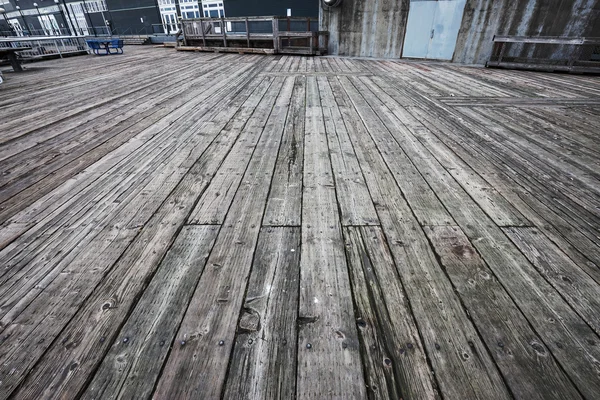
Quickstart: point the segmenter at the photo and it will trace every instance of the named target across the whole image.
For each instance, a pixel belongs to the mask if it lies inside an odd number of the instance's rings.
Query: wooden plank
[[[435,227],[425,227],[425,231],[448,275],[463,301],[481,336],[503,375],[515,398],[547,399],[582,398],[554,358],[542,339],[534,331],[525,317],[485,263],[459,227],[455,226],[439,226]]]
[[[513,180],[515,175],[509,176],[505,169],[479,156],[487,151],[485,146],[475,145],[462,140],[462,135],[457,137],[451,133],[455,130],[461,131],[459,127],[438,117],[434,118],[419,107],[413,107],[408,111],[426,125],[429,131],[421,131],[420,139],[429,147],[435,146],[439,143],[446,146],[478,172],[516,208],[555,242],[560,243],[562,250],[568,252],[569,256],[578,261],[578,265],[585,268],[588,273],[600,283],[600,271],[595,263],[600,264],[600,251],[594,251],[597,245],[581,233],[561,216],[557,212],[555,208],[548,207],[535,198],[532,192],[526,190]]]
[[[306,398],[326,396],[331,398],[362,399],[366,397],[366,393],[352,302],[349,296],[350,285],[344,250],[332,171],[327,148],[327,139],[316,78],[310,76],[307,80],[307,101],[305,131],[304,182],[302,209],[302,244],[299,312],[297,397]]]
[[[6,216],[13,207],[7,207],[12,203],[18,203],[22,209],[28,203],[23,199],[31,199],[32,185],[37,192],[46,192],[52,189],[61,182],[65,176],[69,177],[82,170],[103,156],[124,143],[169,113],[170,109],[166,108],[156,111],[156,101],[148,101],[153,109],[146,113],[140,112],[139,119],[134,117],[132,121],[127,120],[127,124],[119,130],[106,123],[103,128],[91,130],[90,134],[94,139],[89,140],[83,132],[77,132],[75,123],[70,130],[79,134],[74,137],[73,144],[78,149],[72,152],[65,143],[61,143],[58,152],[47,152],[51,163],[39,167],[39,159],[44,160],[46,156],[41,156],[45,151],[44,146],[38,146],[39,152],[32,152],[36,165],[28,165],[22,168],[24,176],[16,182],[12,182],[10,187],[3,189],[0,200],[11,199],[6,208],[0,215]],[[195,98],[180,95],[183,99],[176,101],[174,105],[179,103],[184,110],[205,99],[207,95],[214,93],[219,87],[207,89],[207,93]],[[95,141],[101,137],[105,128],[111,133],[106,141],[98,143]],[[18,177],[18,169],[9,171],[10,176]],[[81,145],[82,140],[85,144]]]
[[[274,105],[285,78],[266,78],[263,86],[264,98],[257,97],[257,107],[249,107],[247,115],[241,119],[243,129],[231,152],[225,160],[223,165],[215,178],[196,206],[190,218],[190,223],[197,224],[221,224],[225,218],[232,201],[246,171],[249,171],[249,164],[255,148],[259,142],[262,133],[271,115],[277,116],[284,121],[287,110],[287,104],[275,108]]]
[[[266,54],[276,54],[273,49],[261,48],[255,48],[233,47],[222,47],[200,46],[179,46],[175,49],[178,51],[192,51],[196,52],[198,51],[215,52],[238,53]]]
[[[336,189],[337,198],[340,208],[340,217],[342,225],[378,225],[379,221],[371,198],[365,183],[363,175],[346,130],[344,121],[335,102],[329,83],[325,77],[317,77],[326,132],[328,141],[329,151]]]
[[[338,77],[339,81],[343,87],[365,126],[380,150],[399,186],[406,197],[410,199],[411,207],[422,225],[437,225],[452,224],[453,221],[425,180],[398,144],[388,129],[377,114],[365,100],[361,94],[346,77]]]
[[[91,193],[99,193],[99,197],[95,198],[95,202],[99,202],[102,197],[103,191],[108,196],[103,198],[104,202],[100,202],[103,206],[94,208],[94,201],[87,207],[96,214],[75,213],[75,217],[69,221],[65,221],[75,230],[77,226],[83,223],[86,228],[77,230],[77,236],[71,235],[69,245],[81,250],[85,244],[91,240],[95,235],[84,236],[93,229],[97,234],[110,219],[110,210],[116,209],[126,204],[126,199],[132,195],[128,194],[126,198],[125,194],[132,191],[137,186],[140,190],[151,179],[153,184],[144,188],[151,193],[155,191],[170,179],[169,185],[165,185],[162,189],[168,192],[169,188],[174,186],[181,177],[181,174],[171,177],[169,173],[165,173],[164,167],[158,175],[154,172],[161,161],[159,155],[163,153],[170,154],[170,160],[178,153],[172,150],[179,148],[166,146],[164,150],[160,150],[162,146],[148,146],[154,153],[146,158],[153,163],[138,163],[130,167],[137,173],[125,175],[128,177],[116,181],[128,191],[124,193],[121,193],[113,187],[105,188],[98,190],[96,186],[91,188]],[[24,301],[31,301],[31,295],[38,291],[33,291],[26,296],[22,296],[22,292],[36,285],[41,287],[45,287],[51,279],[59,274],[61,269],[57,267],[57,262],[51,262],[50,257],[54,258],[58,256],[58,261],[72,249],[68,247],[63,248],[54,256],[54,249],[61,241],[60,232],[61,234],[60,225],[53,227],[51,232],[59,232],[56,234],[49,235],[46,231],[43,236],[47,236],[47,249],[44,251],[30,252],[36,257],[33,259],[15,260],[15,258],[9,259],[11,264],[10,272],[11,280],[22,279],[25,277],[25,285],[14,286],[18,292],[8,294],[19,302],[17,308],[11,311],[12,319],[27,303]],[[247,97],[243,95],[238,95],[232,103],[218,111],[218,115],[221,117],[231,114],[237,109],[236,103],[242,102]],[[144,206],[138,210],[138,216],[147,215],[144,209],[160,200],[160,197],[155,194],[150,201],[144,202]],[[36,266],[36,259],[43,263],[44,268],[37,268],[36,272],[33,274],[26,269],[20,270],[20,266],[31,268]],[[200,147],[190,151],[190,155],[193,159],[195,153],[199,151],[198,156],[204,148]],[[219,127],[211,133],[210,129],[205,129],[206,135],[216,135],[221,128]],[[6,312],[6,308],[14,306],[8,299],[4,304],[2,312]],[[96,218],[96,227],[85,222],[89,219]],[[195,140],[199,142],[201,146],[206,146],[210,141],[202,142],[199,136]],[[3,289],[10,287],[5,280],[3,282]],[[50,274],[47,268],[55,268]],[[202,118],[197,123],[203,123],[206,125]],[[162,161],[166,166],[168,158]],[[74,207],[67,207],[69,213]],[[3,319],[6,324],[11,320]],[[146,211],[151,213],[155,210],[151,209]],[[138,224],[134,222],[130,226],[135,226]],[[248,87],[253,90],[253,84]],[[67,213],[68,218],[73,214]],[[99,219],[98,215],[105,215]],[[142,155],[145,153],[141,152],[137,155]],[[142,175],[142,173],[146,168],[146,172]],[[11,278],[13,274],[17,278]],[[128,170],[121,170],[122,173]],[[222,126],[226,123],[222,121]],[[158,207],[158,203],[153,207]],[[138,192],[133,191],[134,195]],[[40,283],[39,279],[43,279]],[[186,136],[181,136],[182,139]]]
[[[598,180],[600,176],[597,171],[600,170],[600,158],[598,153],[594,150],[595,142],[589,150],[584,146],[579,143],[573,144],[566,140],[559,141],[557,135],[553,133],[554,127],[540,132],[539,130],[533,129],[529,126],[522,126],[527,122],[517,108],[509,108],[507,109],[485,109],[485,116],[492,122],[496,122],[498,126],[504,127],[514,135],[546,151],[556,159],[564,160],[580,169],[586,174]]]
[[[302,186],[304,147],[304,132],[306,84],[306,79],[296,76],[292,98],[280,150],[277,161],[264,216],[263,225],[282,226],[299,226],[301,222]]]
[[[568,257],[552,242],[535,228],[508,227],[503,229],[505,233],[536,268],[541,275],[567,300],[570,305],[595,332],[600,335],[600,317],[598,311],[600,307],[600,299],[597,295],[600,291],[600,283],[596,282]]]
[[[403,107],[399,103],[405,96],[384,84],[380,78],[376,77],[372,81],[368,79],[362,79],[363,84],[370,89],[373,94],[368,97],[377,96],[381,101],[377,103],[381,106],[385,105],[394,114],[395,118],[389,117],[390,122],[396,129],[396,137],[406,152],[412,154],[411,158],[420,157],[434,157],[475,201],[499,226],[509,226],[530,225],[529,221],[516,209],[490,184],[466,163],[454,154],[442,142],[426,143],[431,146],[425,146],[422,140],[423,137],[431,136],[426,127]]]
[[[21,392],[29,394],[25,397],[41,397],[40,391],[71,393],[80,391],[87,381],[87,373],[95,369],[117,332],[113,327],[121,325],[131,306],[145,287],[145,279],[151,275],[168,249],[174,236],[189,215],[196,200],[206,187],[232,145],[235,134],[224,130],[220,141],[215,141],[203,157],[199,159],[171,195],[152,216],[136,240],[121,257],[110,275],[104,280],[61,334],[61,339],[56,341],[46,340],[36,342],[36,347],[30,346],[26,356],[33,361],[46,350],[44,357],[20,387]],[[43,321],[47,326],[39,328],[45,337],[52,335],[55,329],[60,327],[60,318],[75,311],[71,308],[59,307],[53,319]],[[112,244],[111,252],[104,252],[102,261],[116,262],[117,258],[111,254],[123,246]],[[84,300],[82,291],[66,292],[79,303]],[[120,299],[120,307],[103,307],[108,299]],[[238,96],[233,103],[243,102],[246,96]],[[78,261],[79,264],[90,261],[89,255]],[[140,203],[134,206],[134,216],[138,215]],[[74,358],[78,360],[76,368],[72,368]],[[11,379],[23,378],[13,373]],[[4,390],[10,390],[5,380]],[[96,262],[96,270],[103,264]],[[224,116],[230,112],[222,109]],[[66,373],[55,374],[60,369]],[[91,273],[88,280],[95,277]],[[36,335],[29,335],[34,340]],[[251,92],[254,85],[250,84]],[[95,255],[93,248],[91,254]]]
[[[223,398],[267,399],[293,398],[295,394],[296,374],[297,313],[298,307],[300,244],[301,233],[299,227],[263,227],[261,231],[240,319]]]
[[[453,151],[463,154],[465,148],[469,148],[469,163],[476,165],[481,165],[483,161],[479,158],[482,153],[486,154],[489,158],[493,159],[500,165],[504,165],[507,161],[514,157],[513,154],[498,157],[499,150],[490,151],[490,147],[497,146],[493,140],[488,139],[483,142],[481,139],[475,139],[467,140],[472,134],[470,125],[465,128],[462,118],[452,116],[452,121],[446,117],[454,113],[444,107],[437,112],[435,110],[441,108],[436,104],[422,97],[423,108],[414,108],[413,110],[418,112],[419,119],[430,128],[448,137],[443,140],[447,143],[455,139],[454,131],[457,130],[461,132],[460,143],[453,147]],[[511,170],[508,179],[510,183],[508,187],[509,192],[503,192],[503,197],[511,196],[517,201],[521,202],[520,196],[522,198],[537,196],[542,196],[547,197],[547,183],[535,190],[530,189],[527,183],[526,190],[518,196],[510,193],[510,188],[515,186],[514,179],[522,177],[518,168],[515,172]],[[584,252],[590,255],[593,261],[599,254],[592,249],[596,246],[588,240]],[[550,211],[553,215],[558,211],[570,212],[568,208],[564,208],[561,203],[554,203],[550,202],[552,205]],[[495,175],[507,175],[502,169],[495,169],[492,174],[486,176],[486,179],[491,178],[495,179]],[[523,179],[536,185],[536,181],[532,179],[531,172],[529,171],[522,175]],[[538,179],[542,181],[546,180],[548,171],[542,173]],[[571,233],[567,233],[568,236],[580,235],[576,230]],[[482,130],[477,128],[485,139],[487,134]],[[554,196],[562,196],[564,195],[556,190]],[[541,205],[533,203],[531,206],[536,208]],[[528,161],[523,159],[524,165],[529,165]],[[573,241],[574,245],[584,237]],[[556,175],[556,180],[561,180],[560,175]],[[435,118],[435,123],[432,123],[432,118]],[[439,127],[445,127],[441,131]],[[540,215],[546,215],[546,211]],[[509,200],[514,204],[513,199]],[[577,229],[577,225],[572,225]]]
[[[345,227],[344,231],[352,288],[361,340],[361,349],[367,382],[367,392],[370,398],[387,399],[435,398],[439,396],[434,379],[427,361],[424,348],[401,282],[381,229],[377,227]]]
[[[178,236],[125,324],[99,367],[81,398],[114,398],[118,397],[141,398],[149,398],[151,394],[180,322],[202,272],[219,230],[219,226],[185,226]]]
[[[204,104],[200,102],[222,95],[222,91],[231,84],[240,84],[245,79],[243,74],[234,73],[237,78],[232,82],[225,81],[217,83],[183,106],[170,113],[164,114],[158,112],[142,124],[134,125],[127,134],[135,133],[135,136],[119,148],[114,150],[100,160],[94,163],[95,158],[92,153],[69,164],[59,172],[49,175],[46,184],[39,183],[33,188],[25,190],[17,197],[3,204],[4,208],[0,213],[5,217],[14,213],[14,209],[23,209],[28,205],[27,201],[37,200],[29,209],[13,216],[11,222],[16,222],[20,227],[17,232],[23,233],[25,228],[30,227],[45,215],[50,214],[62,205],[74,202],[77,198],[76,194],[80,191],[90,190],[89,182],[105,179],[111,180],[105,174],[113,168],[118,168],[124,163],[129,162],[132,153],[136,154],[135,149],[147,146],[158,146],[160,140],[166,140],[160,133],[169,128],[171,124],[196,107],[194,114],[199,118],[202,113],[215,108],[215,104],[210,101]],[[39,199],[41,193],[44,194],[57,185],[61,185],[59,189]],[[7,238],[0,239],[0,245],[4,246],[15,236],[11,235]],[[79,177],[64,181],[64,175],[70,176],[79,172]],[[185,126],[193,127],[195,122],[186,121]],[[86,164],[92,164],[82,171]],[[93,151],[101,151],[101,146]],[[248,68],[241,67],[240,72]],[[108,143],[113,146],[119,143]],[[40,203],[48,206],[40,207]],[[195,106],[202,104],[199,108]]]
[[[155,397],[197,398],[197,392],[208,398],[219,397],[222,392],[237,325],[260,228],[276,158],[272,156],[278,152],[285,122],[278,119],[267,124],[241,185],[237,192],[208,261],[208,266],[203,273],[177,335],[178,345],[173,347],[156,388]],[[284,87],[276,102],[276,106],[289,103],[294,81],[290,78],[284,83]]]
[[[596,335],[573,310],[539,274],[482,210],[474,206],[472,199],[453,181],[441,179],[430,179],[429,183],[458,224],[472,241],[475,247],[517,304],[577,387],[586,396],[591,394],[595,389],[583,383],[593,379],[592,367],[589,363],[594,359],[598,359],[597,348],[589,343],[575,338],[582,335],[588,338]],[[570,359],[565,353],[565,347],[576,348],[584,354],[585,358]],[[422,173],[435,177],[439,175],[430,164],[423,162],[419,166]],[[548,320],[563,322],[556,326],[548,327]]]
[[[443,397],[454,398],[510,398],[503,381],[479,336],[437,260],[411,209],[406,203],[399,188],[357,113],[353,111],[349,97],[339,83],[331,82],[335,98],[347,124],[347,128],[379,216],[380,221],[409,301],[437,382]]]

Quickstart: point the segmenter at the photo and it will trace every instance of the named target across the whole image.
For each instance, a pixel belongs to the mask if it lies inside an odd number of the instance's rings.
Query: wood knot
[[[459,257],[463,258],[468,259],[472,258],[474,251],[470,246],[462,245],[457,245],[453,247],[452,248],[452,252]]]
[[[298,316],[297,322],[299,326],[305,325],[307,324],[316,322],[319,318],[318,316],[300,316],[299,318]]]
[[[250,308],[244,308],[243,313],[240,319],[239,326],[239,331],[248,333],[253,332],[260,330],[260,316],[258,312]]]
[[[532,341],[530,344],[535,351],[538,355],[545,356],[547,355],[546,350],[543,345],[536,341]]]

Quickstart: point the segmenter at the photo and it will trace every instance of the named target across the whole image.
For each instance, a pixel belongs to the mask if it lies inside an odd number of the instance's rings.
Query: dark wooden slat
[[[551,354],[541,338],[533,331],[528,322],[509,295],[498,281],[459,227],[425,227],[426,233],[471,316],[477,328],[500,369],[513,395],[517,398],[548,399],[581,398],[579,393]]]
[[[378,225],[379,221],[371,198],[367,189],[362,172],[346,130],[344,121],[335,101],[326,77],[317,77],[325,126],[329,147],[329,151],[336,188],[337,200],[340,206],[340,218],[343,225]]]
[[[305,130],[304,185],[302,208],[302,245],[299,314],[297,397],[317,398],[324,394],[331,397],[349,399],[362,399],[366,397],[365,386],[360,359],[359,346],[351,298],[349,294],[350,286],[331,165],[328,152],[326,133],[316,77],[308,77],[307,82],[307,104]]]
[[[387,399],[437,398],[439,394],[428,364],[421,339],[384,236],[379,227],[345,227],[344,232],[354,299],[359,320],[358,324],[364,366],[367,379],[367,390],[370,398]]]
[[[195,163],[182,159],[184,164],[189,164],[190,171],[171,194],[170,200],[161,202],[157,191],[153,193],[161,206],[158,210],[149,210],[152,217],[147,224],[135,223],[131,233],[137,233],[141,225],[145,228],[119,259],[119,252],[128,244],[124,240],[106,244],[111,251],[98,251],[93,247],[87,248],[91,252],[79,258],[72,268],[85,278],[83,266],[94,265],[95,271],[107,264],[120,260],[113,268],[114,272],[105,279],[63,332],[60,341],[45,340],[37,342],[35,347],[29,346],[27,362],[33,362],[48,346],[53,345],[19,389],[30,397],[40,397],[39,391],[66,392],[79,392],[87,381],[87,372],[94,370],[104,354],[100,349],[107,349],[116,333],[115,329],[127,315],[129,308],[145,286],[145,278],[150,276],[168,249],[176,233],[189,215],[196,200],[206,187],[232,145],[235,137],[231,132],[225,134],[221,141],[214,142],[204,158]],[[89,275],[84,283],[78,283],[83,289],[66,293],[67,297],[58,299],[58,305],[62,301],[65,306],[55,308],[53,319],[42,320],[39,326],[27,326],[28,330],[38,329],[46,337],[50,337],[85,298],[84,294],[93,289],[92,279],[98,279],[98,272]],[[133,208],[134,219],[146,214],[139,210],[148,203],[144,195]],[[101,309],[108,299],[121,299],[121,307]],[[118,232],[119,226],[109,225],[96,242],[104,245],[104,237],[113,230]],[[47,301],[53,296],[43,291],[38,303],[53,305],[57,301]],[[200,147],[195,152],[183,151],[186,157],[199,157],[202,152]],[[232,103],[243,102],[246,96],[239,96]],[[56,375],[56,370],[61,368],[68,373]],[[69,283],[69,277],[62,274],[59,278]],[[76,369],[71,369],[73,359],[78,360]],[[225,118],[226,125],[228,112],[219,115]],[[35,335],[28,334],[29,340],[35,340]],[[65,348],[64,343],[73,343],[81,345],[70,345]],[[12,379],[23,378],[13,373]],[[233,106],[230,112],[234,114],[237,107]],[[59,281],[54,286],[66,286]],[[39,385],[40,381],[53,383]],[[24,357],[16,352],[15,357]],[[250,84],[250,92],[255,88]],[[205,141],[204,146],[212,144]],[[97,329],[85,329],[93,326]]]
[[[224,392],[224,399],[270,399],[293,398],[295,394],[296,374],[297,309],[298,305],[300,242],[300,227],[266,227],[261,230],[251,274],[236,337],[230,365]]]
[[[265,78],[263,86],[264,97],[258,104],[255,111],[253,107],[246,109],[246,115],[241,115],[239,126],[234,125],[232,129],[237,130],[243,127],[240,136],[240,140],[237,140],[215,179],[211,183],[209,187],[200,200],[190,218],[190,223],[199,224],[219,224],[223,222],[246,170],[270,115],[272,113],[284,119],[287,112],[287,104],[282,105],[278,108],[274,109],[274,103],[283,82],[283,78]]]
[[[411,206],[419,221],[423,225],[437,225],[452,224],[452,219],[442,205],[424,178],[414,166],[403,150],[398,144],[389,130],[375,111],[367,102],[348,78],[340,76],[339,80],[355,108],[363,123],[367,128],[381,152],[404,195],[411,200]]]
[[[240,310],[242,305],[263,215],[276,158],[285,124],[285,119],[276,114],[269,119],[242,183],[235,196],[208,261],[207,267],[203,273],[177,335],[177,344],[172,349],[154,394],[158,398],[196,398],[199,393],[208,398],[213,398],[221,395],[233,343]],[[294,82],[292,78],[287,78],[273,107],[289,104]],[[270,89],[279,93],[280,83]]]
[[[600,299],[597,295],[600,291],[600,283],[596,282],[571,260],[552,242],[535,228],[508,227],[503,229],[506,234],[536,268],[545,279],[560,293],[595,332],[600,336]]]
[[[141,399],[150,397],[155,383],[191,296],[200,277],[219,230],[219,226],[186,226],[180,233],[125,324],[118,334],[114,343],[81,398],[107,398],[124,397]]]
[[[371,105],[376,106],[382,119],[394,134],[394,136],[402,148],[411,159],[417,157],[425,159],[437,157],[435,162],[440,162],[445,168],[493,220],[497,224],[501,226],[506,225],[517,226],[530,224],[527,220],[490,185],[466,164],[456,157],[443,145],[438,146],[436,154],[427,149],[417,140],[420,136],[427,135],[426,129],[419,120],[415,118],[395,101],[399,98],[399,93],[383,85],[377,86],[371,83],[371,80],[364,79],[359,85],[361,92]],[[388,90],[396,95],[396,97],[387,95]],[[445,159],[445,163],[438,160]]]
[[[593,77],[465,67],[456,64],[413,61],[194,53],[134,46],[120,57],[74,57],[31,64],[26,75],[11,75],[2,87],[0,137],[0,292],[0,398],[203,397],[244,398],[283,397],[404,398],[596,398],[598,373],[600,255],[598,199],[600,154],[598,134],[600,82]],[[226,222],[211,255],[207,254],[214,232],[202,239],[192,234],[212,228],[187,224],[190,216],[200,198],[209,192],[213,195],[215,222]],[[233,46],[231,31],[212,36]],[[105,86],[106,79],[125,84]],[[189,340],[184,333],[202,334]]]
[[[370,192],[376,206],[383,230],[412,308],[413,314],[422,336],[423,345],[432,365],[442,396],[452,398],[509,398],[509,394],[501,377],[455,293],[451,284],[444,274],[417,221],[383,159],[357,113],[353,109],[349,97],[339,83],[331,82],[336,100],[345,119],[349,123],[347,127]],[[416,351],[414,344],[407,345],[407,351]]]
[[[295,84],[283,138],[266,207],[263,225],[299,226],[301,222],[301,206],[304,145],[304,133],[306,82],[304,78],[296,77]]]

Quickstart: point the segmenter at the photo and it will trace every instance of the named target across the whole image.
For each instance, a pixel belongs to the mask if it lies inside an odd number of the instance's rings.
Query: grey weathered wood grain
[[[186,226],[181,231],[125,324],[116,337],[114,343],[102,362],[81,398],[87,399],[102,398],[148,398],[161,371],[163,363],[166,358],[174,337],[196,285],[204,269],[205,263],[219,231],[219,226]]]
[[[435,398],[439,396],[434,377],[431,373],[420,336],[401,282],[381,229],[377,227],[346,227],[344,231],[350,273],[361,341],[361,349],[367,382],[367,391],[370,397],[384,399],[411,398]]]
[[[580,398],[580,394],[560,367],[542,340],[531,327],[525,317],[482,259],[461,229],[455,226],[438,226],[436,227],[425,227],[425,231],[450,278],[471,316],[480,334],[499,367],[513,395],[517,398],[545,399]]]
[[[62,333],[61,339],[55,342],[19,389],[27,397],[37,397],[46,390],[45,396],[59,395],[63,393],[78,392],[87,381],[87,375],[101,360],[104,351],[113,342],[105,339],[116,334],[113,330],[127,315],[131,305],[145,286],[144,279],[151,274],[169,247],[173,237],[188,216],[196,200],[205,188],[224,158],[233,142],[231,132],[227,133],[197,162],[171,195],[170,201],[165,201],[147,224],[142,224],[145,228],[119,260],[113,269],[113,273],[104,279],[101,284]],[[52,319],[41,322],[46,325],[32,326],[27,329],[39,329],[45,336],[53,335],[65,320],[85,299],[82,294],[93,289],[92,279],[97,280],[100,270],[82,282],[70,279],[83,288],[65,293],[69,296],[61,301],[70,307],[58,307]],[[86,269],[78,266],[94,265],[94,271],[116,261],[127,242],[121,240],[117,242],[106,242],[110,250],[102,252],[91,246],[86,257],[80,257],[72,268],[84,277]],[[36,342],[35,348],[30,346],[27,354],[28,360],[33,360],[52,343],[48,340]],[[146,196],[140,196],[137,202],[127,214],[132,218],[139,218],[141,205],[148,203]],[[56,295],[49,291],[43,291],[36,301],[40,303]],[[110,307],[102,309],[103,305],[115,303],[119,299],[122,307]],[[103,233],[96,242],[103,243],[107,234]],[[190,153],[184,152],[180,162],[185,162]],[[234,113],[236,109],[234,100],[228,112]],[[136,234],[140,226],[126,231]],[[58,277],[63,281],[70,278],[64,274]],[[243,102],[246,96],[241,96],[236,99]],[[117,225],[109,230],[119,232]],[[23,377],[13,373],[15,380]],[[55,281],[54,286],[60,287],[60,281]],[[204,152],[199,147],[197,157]],[[251,94],[254,88],[251,84],[249,88]],[[211,144],[205,141],[204,146]],[[11,390],[7,384],[6,390]],[[70,299],[70,303],[63,302]],[[49,303],[56,304],[56,300]]]
[[[235,362],[230,363],[224,394],[224,399],[268,399],[291,398],[295,397],[296,369],[297,316],[299,279],[300,243],[301,234],[299,227],[263,227],[261,231],[240,319],[238,325],[234,348],[231,357]]]
[[[332,168],[335,182],[338,202],[340,206],[340,218],[343,225],[375,225],[379,224],[373,203],[366,186],[362,172],[346,130],[344,121],[335,102],[332,91],[326,78],[318,77],[317,79],[321,101],[321,105],[328,142]]]
[[[239,121],[244,128],[240,134],[240,140],[237,141],[225,160],[217,175],[205,192],[197,205],[190,218],[190,223],[199,224],[221,224],[225,217],[246,170],[264,127],[269,117],[274,110],[273,105],[283,82],[283,78],[276,78],[274,82],[272,79],[265,79],[262,92],[264,97],[256,97],[257,105],[255,110],[254,105],[243,110],[240,116]],[[281,119],[281,113],[288,111],[282,107],[278,115]],[[274,90],[269,90],[272,84]]]
[[[451,134],[458,127],[438,118],[432,119],[425,118],[428,114],[419,107],[412,107],[409,111],[425,125],[430,130],[421,132],[421,141],[428,147],[436,146],[436,142],[448,148],[473,168],[529,220],[533,223],[555,242],[560,244],[561,248],[592,276],[594,276],[596,281],[600,283],[600,271],[597,266],[600,262],[600,250],[596,244],[582,234],[552,207],[540,202],[533,193],[525,189],[514,181],[514,175],[495,163],[491,163],[479,155],[485,152],[484,147],[472,145],[467,142],[456,137]]]
[[[263,224],[277,226],[299,226],[301,222],[302,174],[304,150],[304,131],[306,87],[305,79],[301,77],[296,77],[290,108],[278,157],[265,212]]]
[[[225,376],[234,339],[240,310],[242,305],[263,215],[276,158],[285,124],[285,119],[270,118],[262,135],[228,213],[207,264],[176,337],[177,345],[173,347],[155,391],[155,398],[196,398],[198,392],[209,398],[219,397],[222,393]],[[293,78],[287,78],[273,107],[289,104],[294,82]],[[272,88],[278,92],[279,87]]]
[[[348,128],[357,156],[365,173],[366,182],[376,206],[383,229],[400,276],[403,281],[427,354],[431,361],[442,395],[454,398],[508,398],[509,394],[495,365],[489,356],[474,327],[437,260],[409,206],[404,200],[401,192],[373,141],[369,139],[359,116],[352,111],[350,100],[341,85],[333,84],[333,90],[340,109],[347,121],[351,121]]]
[[[503,229],[506,234],[536,268],[540,273],[569,303],[596,333],[600,335],[600,299],[598,295],[600,291],[600,284],[596,282],[568,257],[553,243],[536,228],[528,228],[511,227]]]
[[[340,58],[189,53],[134,46],[118,57],[73,57],[34,64],[25,75],[13,74],[2,84],[0,132],[0,397],[16,398],[326,397],[417,398],[595,398],[598,391],[598,285],[600,281],[600,217],[598,210],[600,83],[597,78],[466,67],[445,63]],[[207,226],[185,226],[200,197],[229,181],[232,192],[215,200],[216,222],[227,221],[208,256],[209,238],[196,240],[190,232],[204,231]],[[196,270],[194,261],[176,262],[177,255],[201,263],[211,257],[204,270]],[[185,332],[202,334],[181,345]],[[224,174],[229,166],[247,176]]]
[[[422,225],[435,225],[452,224],[452,219],[437,198],[425,179],[414,166],[408,157],[395,140],[388,129],[380,119],[376,111],[372,109],[348,78],[340,76],[339,80],[365,126],[379,148],[397,182],[405,196],[411,200],[411,207]]]
[[[494,187],[487,182],[468,165],[455,155],[441,142],[432,143],[436,146],[428,149],[445,168],[498,225],[507,225],[516,226],[530,223],[505,199],[498,192]],[[364,85],[370,88],[374,96],[379,97],[384,104],[391,110],[396,118],[395,122],[390,116],[392,126],[399,127],[402,134],[399,140],[401,145],[420,151],[428,151],[423,149],[414,140],[428,135],[427,128],[403,107],[398,103],[403,100],[403,96],[397,91],[385,84],[377,77],[372,80],[363,80]],[[375,82],[379,83],[376,87]]]
[[[333,398],[356,399],[367,398],[360,356],[356,324],[351,297],[349,296],[350,286],[332,171],[327,145],[327,139],[316,77],[308,77],[307,82],[307,101],[305,131],[304,184],[302,211],[302,242],[299,312],[297,398]]]

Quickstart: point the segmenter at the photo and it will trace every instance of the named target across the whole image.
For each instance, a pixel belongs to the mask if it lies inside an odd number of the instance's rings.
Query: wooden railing
[[[318,19],[305,17],[283,17],[270,16],[266,17],[205,18],[181,20],[184,41],[183,46],[177,47],[182,50],[220,51],[261,53],[274,54],[302,54],[319,55],[325,53],[327,48],[328,32],[318,31]]]
[[[487,67],[502,67],[507,68],[584,73],[600,73],[600,38],[536,37],[514,36],[495,36],[493,50],[490,59],[486,64]]]

